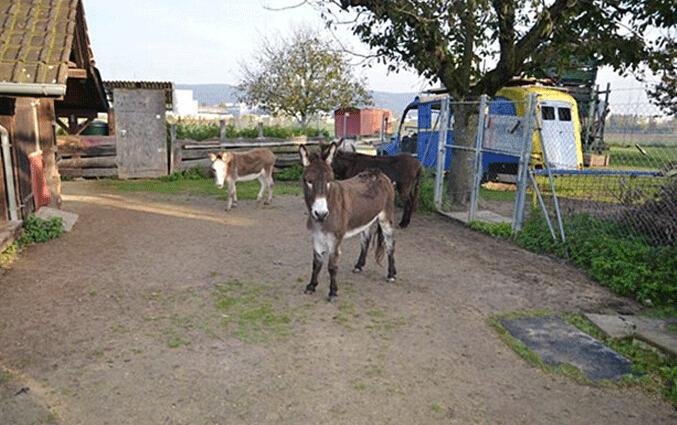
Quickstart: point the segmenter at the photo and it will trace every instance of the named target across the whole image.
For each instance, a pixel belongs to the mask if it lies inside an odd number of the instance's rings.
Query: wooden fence
[[[166,152],[157,152],[162,155],[169,154],[167,174],[193,168],[208,168],[210,164],[208,154],[226,151],[242,151],[260,147],[270,148],[277,156],[276,168],[285,168],[299,162],[298,147],[303,144],[312,146],[320,144],[320,139],[295,138],[290,140],[284,139],[263,138],[247,139],[243,138],[231,139],[214,139],[201,141],[176,139],[171,138],[170,144],[171,148]],[[59,136],[57,141],[59,158],[57,163],[61,175],[69,178],[82,177],[89,178],[112,177],[118,177],[118,161],[116,136]]]

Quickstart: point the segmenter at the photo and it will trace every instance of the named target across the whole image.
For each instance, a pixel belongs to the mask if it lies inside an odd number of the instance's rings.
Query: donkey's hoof
[[[332,303],[336,301],[337,299],[337,294],[329,294],[327,298],[327,302]]]
[[[353,273],[360,273],[364,270],[360,267],[357,267],[357,266],[353,269]]]
[[[313,294],[315,291],[315,289],[311,289],[307,288],[304,290],[304,294]]]
[[[394,276],[391,276],[387,277],[387,282],[390,282],[391,283],[396,281],[396,277]]]

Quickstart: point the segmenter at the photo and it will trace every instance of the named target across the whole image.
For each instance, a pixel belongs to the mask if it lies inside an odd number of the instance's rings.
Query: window
[[[542,114],[542,119],[545,120],[554,120],[555,118],[555,112],[554,107],[548,106],[544,106],[541,108]]]
[[[571,112],[570,108],[558,108],[558,116],[560,121],[571,121]]]

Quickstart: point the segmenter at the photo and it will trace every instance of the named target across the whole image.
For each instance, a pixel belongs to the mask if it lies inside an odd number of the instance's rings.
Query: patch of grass
[[[440,414],[444,413],[445,409],[444,408],[441,404],[437,402],[433,402],[431,405],[431,409],[434,413],[439,414]]]
[[[677,318],[677,305],[666,305],[664,306],[654,307],[643,311],[641,314],[645,316],[654,318],[663,319]]]
[[[426,172],[421,180],[419,192],[419,202],[418,211],[426,213],[431,213],[436,211],[434,203],[434,176],[430,172]]]
[[[389,317],[383,310],[375,309],[367,311],[367,315],[370,319],[370,323],[366,324],[367,329],[378,332],[383,336],[383,334],[404,325],[406,321],[404,317]]]
[[[579,268],[589,273],[592,278],[616,292],[626,296],[634,295],[640,301],[649,300],[655,305],[673,306],[677,305],[677,246],[657,246],[649,244],[641,234],[629,235],[627,231],[612,221],[599,219],[583,214],[572,216],[565,221],[566,243],[560,243],[552,240],[545,222],[541,214],[533,214],[531,219],[526,221],[522,230],[515,238],[517,244],[528,250],[539,253],[546,253],[563,258]]]
[[[226,330],[239,339],[252,343],[263,343],[289,335],[295,311],[285,311],[273,304],[275,297],[266,292],[266,287],[260,284],[232,280],[216,286],[214,295],[216,310],[221,313],[221,324]]]
[[[677,404],[677,364],[674,359],[664,356],[653,350],[633,342],[633,339],[616,339],[608,337],[597,327],[580,314],[566,314],[558,315],[573,326],[603,343],[628,359],[633,363],[633,375],[626,376],[617,381],[593,381],[584,376],[580,370],[572,365],[565,364],[555,367],[545,364],[540,357],[519,340],[513,337],[502,324],[502,320],[510,320],[522,317],[549,316],[559,316],[547,310],[537,310],[535,311],[521,311],[493,316],[488,319],[488,323],[498,334],[501,339],[523,359],[548,373],[554,373],[566,376],[581,384],[595,386],[638,386],[649,392],[661,394],[674,404]]]
[[[8,246],[5,250],[0,253],[0,269],[9,268],[16,259],[20,250],[18,243],[14,242]]]
[[[495,201],[514,202],[516,195],[516,191],[497,190],[488,189],[484,187],[480,187],[480,199],[483,200]]]
[[[148,192],[164,194],[184,194],[204,196],[213,196],[224,200],[228,197],[226,190],[217,188],[212,179],[205,178],[193,179],[183,179],[180,178],[172,180],[146,179],[138,180],[104,180],[99,183],[106,187],[123,192]],[[255,200],[260,187],[259,181],[237,182],[237,195],[239,200]],[[276,182],[274,189],[274,196],[297,196],[302,194],[302,190],[298,183],[282,182]]]
[[[353,386],[354,389],[358,391],[362,391],[366,390],[367,387],[365,383],[361,382],[356,382]]]
[[[0,369],[0,385],[11,381],[14,377],[12,373],[6,370],[2,369]]]
[[[469,227],[473,230],[482,232],[494,237],[505,239],[509,239],[512,234],[512,228],[510,223],[489,223],[478,221],[473,221],[469,223]]]
[[[338,305],[338,312],[333,318],[336,322],[348,329],[353,329],[352,322],[353,324],[354,320],[360,316],[356,311],[354,304],[346,301],[342,302]]]
[[[190,344],[190,342],[180,337],[179,335],[173,333],[168,336],[167,344],[169,348],[179,348]]]

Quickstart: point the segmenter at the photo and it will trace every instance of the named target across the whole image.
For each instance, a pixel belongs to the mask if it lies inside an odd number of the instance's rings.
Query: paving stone
[[[35,215],[38,217],[46,220],[55,217],[61,217],[63,222],[64,231],[69,232],[72,228],[76,222],[78,218],[78,214],[65,211],[49,207],[41,207]]]
[[[522,318],[502,320],[502,324],[511,335],[522,342],[542,359],[545,364],[552,366],[567,364],[575,366],[588,378],[594,380],[608,379],[615,380],[632,372],[632,363],[619,354],[595,339],[557,317],[524,317]]]

